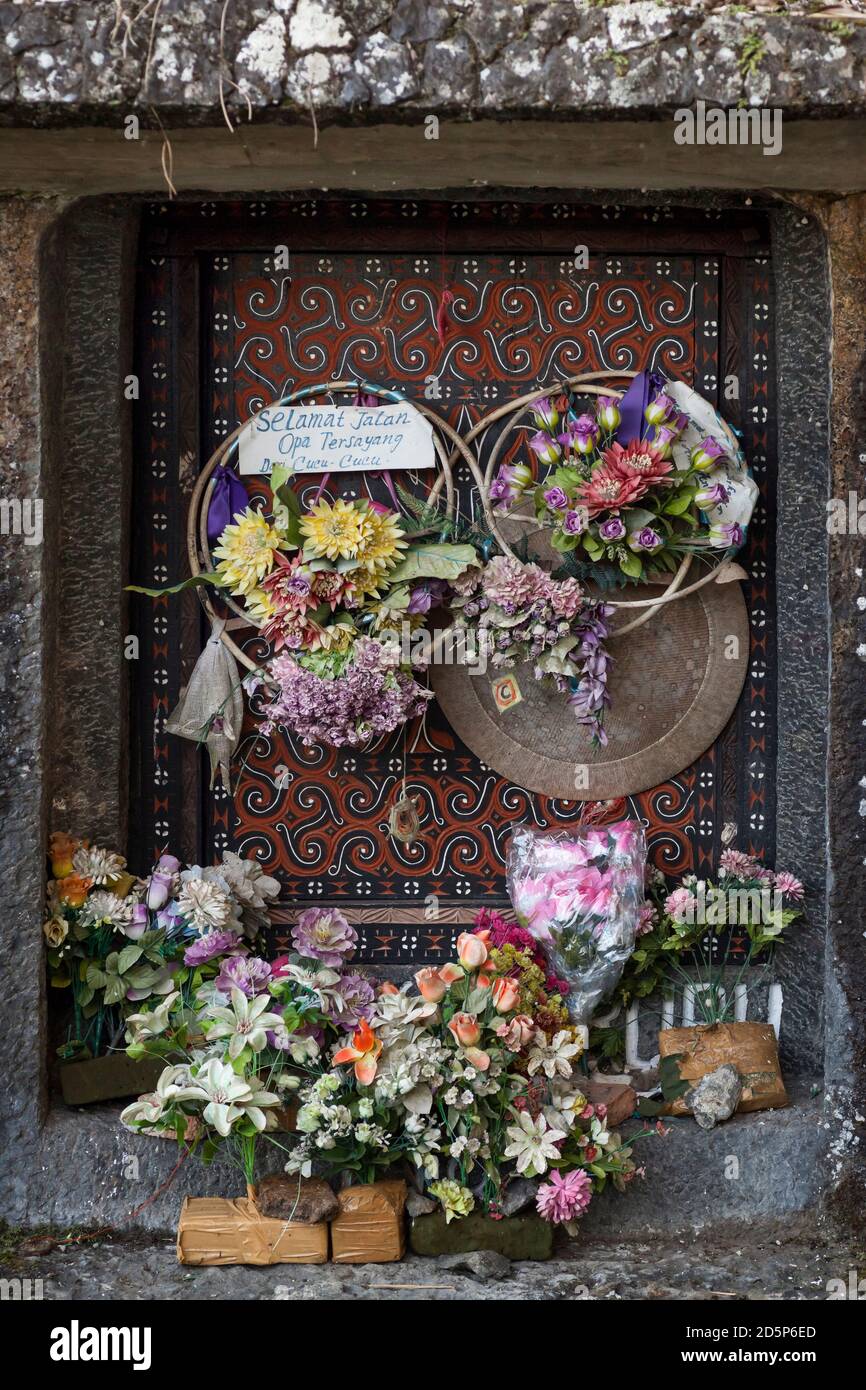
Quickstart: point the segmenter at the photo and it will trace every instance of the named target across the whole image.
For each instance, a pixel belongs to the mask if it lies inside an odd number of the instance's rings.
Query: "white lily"
[[[518,1115],[518,1124],[507,1127],[507,1136],[511,1141],[505,1151],[505,1157],[515,1158],[518,1172],[531,1176],[537,1176],[547,1171],[548,1161],[559,1157],[557,1142],[566,1138],[566,1131],[549,1127],[543,1113],[534,1120],[527,1110]]]
[[[178,1090],[189,1082],[189,1069],[186,1064],[167,1066],[160,1075],[155,1092],[143,1095],[123,1109],[120,1117],[121,1123],[128,1128],[136,1128],[142,1123],[150,1125],[158,1123],[164,1116],[166,1108],[176,1097]]]
[[[168,1026],[170,1014],[180,996],[180,992],[175,990],[163,998],[162,1002],[151,1011],[130,1015],[126,1021],[127,1034],[132,1042],[138,1043],[161,1035]]]
[[[248,1045],[254,1052],[259,1052],[267,1045],[267,1031],[275,1029],[282,1025],[282,1019],[279,1014],[267,1011],[270,1000],[270,995],[262,994],[250,999],[237,986],[231,989],[231,1008],[213,1007],[207,1011],[216,1023],[205,1033],[208,1041],[229,1037],[229,1058],[236,1059]]]
[[[268,1126],[263,1107],[280,1105],[280,1096],[264,1091],[254,1091],[248,1082],[235,1074],[231,1065],[213,1057],[202,1072],[174,1091],[174,1100],[183,1101],[206,1102],[202,1112],[203,1121],[215,1128],[222,1137],[228,1136],[234,1123],[241,1118],[249,1118],[257,1130],[262,1131]]]

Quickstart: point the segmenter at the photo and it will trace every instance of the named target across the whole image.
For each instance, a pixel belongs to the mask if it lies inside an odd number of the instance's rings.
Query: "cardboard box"
[[[340,1215],[330,1223],[333,1262],[339,1263],[374,1263],[399,1261],[405,1253],[406,1239],[404,1212],[407,1195],[406,1183],[402,1181],[383,1181],[371,1184],[348,1187],[339,1193]]]
[[[319,1264],[328,1261],[328,1224],[304,1225],[263,1217],[249,1197],[232,1199],[186,1197],[182,1206],[177,1235],[177,1255],[180,1263],[191,1266],[244,1264],[260,1266],[287,1263]]]
[[[734,1064],[742,1079],[743,1091],[737,1110],[741,1112],[786,1107],[789,1103],[780,1067],[775,1033],[772,1025],[753,1022],[736,1022],[660,1030],[659,1039],[659,1056],[681,1055],[679,1066],[681,1078],[695,1084],[724,1063]],[[689,1114],[683,1095],[665,1107],[665,1113],[673,1115]]]

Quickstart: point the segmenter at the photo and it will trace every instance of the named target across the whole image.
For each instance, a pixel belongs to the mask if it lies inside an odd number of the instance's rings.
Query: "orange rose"
[[[458,957],[461,965],[468,970],[477,969],[484,965],[488,958],[488,950],[486,941],[489,937],[489,931],[477,933],[461,933],[456,942]]]
[[[432,967],[426,967],[415,973],[415,982],[422,997],[429,1002],[438,1003],[443,999],[447,991],[448,986],[441,976],[440,972]]]
[[[465,1050],[464,1055],[465,1059],[477,1070],[483,1072],[489,1068],[490,1064],[490,1058],[488,1054],[479,1048],[474,1047],[470,1047]]]
[[[511,977],[504,977],[496,980],[492,987],[492,996],[495,1008],[498,1013],[509,1013],[517,1007],[519,1000],[519,989],[517,984]]]
[[[440,978],[446,985],[450,985],[460,980],[464,977],[464,972],[462,968],[455,963],[447,963],[438,972]]]
[[[52,873],[55,879],[63,879],[73,874],[73,867],[72,858],[75,851],[87,843],[70,836],[64,832],[53,832],[49,838],[49,850]]]
[[[388,995],[394,995],[400,992],[397,986],[391,981],[384,981],[378,988],[376,992],[379,996]]]
[[[463,1012],[459,1012],[454,1015],[447,1025],[452,1034],[462,1047],[471,1047],[480,1040],[481,1030],[475,1015]]]
[[[58,882],[58,895],[61,902],[68,906],[78,907],[83,904],[92,885],[92,879],[84,878],[76,874],[69,874]]]

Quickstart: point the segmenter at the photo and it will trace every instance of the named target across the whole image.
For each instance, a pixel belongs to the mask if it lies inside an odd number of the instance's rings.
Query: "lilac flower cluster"
[[[337,679],[324,679],[299,665],[291,656],[283,655],[274,660],[269,671],[280,687],[277,698],[263,710],[266,733],[276,725],[288,725],[308,743],[323,742],[339,747],[346,745],[361,747],[374,737],[392,732],[408,719],[422,714],[432,694],[400,670],[364,667],[353,661]]]
[[[470,589],[464,581],[451,600],[459,621],[480,631],[494,666],[508,668],[519,662],[532,661],[536,680],[550,679],[562,694],[568,694],[578,721],[590,729],[594,743],[607,744],[602,718],[611,701],[607,688],[607,674],[611,659],[603,646],[609,633],[608,621],[613,611],[609,605],[588,600],[576,579],[557,581],[535,564],[523,564],[514,557],[496,556],[476,575]]]

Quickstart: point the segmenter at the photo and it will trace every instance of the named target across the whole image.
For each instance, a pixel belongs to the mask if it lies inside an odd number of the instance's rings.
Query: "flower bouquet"
[[[59,832],[50,836],[51,875],[47,892],[48,914],[43,927],[51,985],[71,991],[72,1017],[68,1038],[59,1049],[63,1095],[70,1105],[128,1095],[145,1087],[153,1066],[145,1073],[130,1067],[126,1054],[119,1048],[131,1017],[145,1002],[158,1012],[185,987],[189,973],[184,950],[203,927],[217,934],[227,950],[245,937],[255,938],[267,920],[267,905],[280,890],[276,880],[264,876],[257,864],[228,853],[221,866],[183,868],[174,855],[163,854],[149,876],[142,881],[129,874],[122,856]]]
[[[623,1006],[657,992],[670,996],[678,985],[690,994],[698,1022],[694,1027],[663,1028],[658,1036],[661,1057],[681,1056],[679,1075],[692,1083],[724,1063],[731,1062],[749,1079],[737,1108],[743,1111],[787,1104],[773,1025],[737,1019],[737,1000],[746,984],[757,982],[753,966],[762,959],[768,968],[785,930],[802,914],[803,885],[792,873],[768,869],[753,856],[729,846],[737,829],[726,825],[722,836],[724,844],[715,880],[700,880],[690,873],[672,890],[664,876],[654,871],[648,876],[646,904],[641,914],[637,944],[613,996]],[[611,1060],[623,1056],[622,1029],[608,1025],[592,1031],[592,1046]],[[686,1113],[685,1101],[679,1094],[668,1108],[672,1114]],[[718,939],[724,931],[726,938],[723,948]],[[731,957],[736,942],[738,961]]]
[[[274,661],[247,686],[263,678],[275,694],[264,708],[265,728],[282,722],[307,740],[359,747],[422,713],[432,693],[414,679],[405,644],[394,640],[398,633],[416,630],[447,580],[478,561],[472,545],[410,541],[407,518],[371,499],[318,499],[302,513],[287,470],[277,467],[271,477],[274,505],[271,518],[249,506],[224,529],[214,551],[216,584],[242,600],[275,653]]]
[[[519,920],[543,946],[555,971],[569,982],[569,1013],[572,1021],[586,1027],[598,1003],[613,990],[634,948],[642,908],[646,850],[642,827],[635,821],[623,821],[608,827],[589,827],[579,834],[567,831],[540,833],[522,824],[511,833],[506,862],[508,890]]]
[[[179,1231],[179,1256],[188,1263],[272,1263],[285,1260],[315,1262],[327,1258],[327,1228],[273,1221],[257,1209],[255,1183],[259,1143],[263,1139],[283,1149],[294,1119],[286,1112],[307,1080],[321,1075],[323,1061],[352,1028],[361,1027],[372,1009],[373,986],[348,966],[358,937],[340,912],[312,908],[302,915],[292,934],[295,951],[270,963],[252,952],[242,939],[219,929],[206,929],[186,947],[183,958],[190,975],[185,991],[171,995],[160,1009],[147,1009],[127,1020],[128,1055],[159,1059],[162,1069],[156,1089],[125,1109],[120,1119],[130,1130],[169,1135],[208,1165],[222,1156],[242,1171],[247,1187],[247,1199],[193,1199],[185,1204]],[[213,1261],[214,1233],[220,1233],[227,1256]]]
[[[734,553],[742,544],[757,494],[732,433],[711,406],[683,383],[667,381],[660,373],[639,374],[621,402],[614,396],[599,396],[593,409],[583,410],[571,394],[538,400],[532,413],[536,429],[529,442],[533,463],[504,464],[489,486],[493,509],[507,515],[530,493],[536,519],[549,529],[551,546],[569,558],[573,572],[606,585],[651,581],[666,571],[675,572],[685,554]]]
[[[482,914],[476,931],[459,936],[456,961],[417,971],[413,986],[382,985],[369,1014],[319,1072],[300,1087],[296,1139],[286,1170],[304,1175],[316,1170],[356,1174],[361,1183],[370,1183],[402,1159],[415,1167],[417,1182],[439,1209],[444,1225],[467,1218],[502,1217],[505,1203],[512,1212],[530,1203],[547,1222],[572,1225],[608,1181],[623,1189],[635,1174],[631,1145],[606,1127],[606,1109],[588,1103],[579,1069],[583,1045],[535,941],[526,933],[492,914]]]

